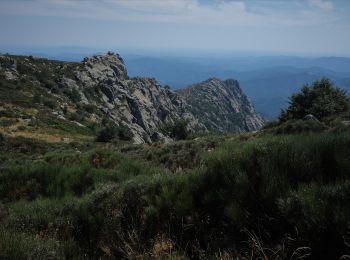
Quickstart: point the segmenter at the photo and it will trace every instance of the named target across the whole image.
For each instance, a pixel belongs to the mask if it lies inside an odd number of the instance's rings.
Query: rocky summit
[[[119,55],[112,52],[102,55],[97,55],[84,59],[81,63],[56,61],[30,57],[5,55],[0,57],[1,101],[1,113],[22,119],[27,120],[26,130],[36,131],[30,127],[36,124],[49,124],[55,122],[55,128],[67,129],[61,126],[72,124],[81,128],[91,129],[93,125],[101,126],[107,119],[126,131],[134,143],[149,143],[161,140],[166,141],[171,139],[170,135],[164,130],[164,126],[176,123],[179,119],[188,122],[188,130],[195,131],[239,132],[256,130],[262,126],[263,120],[255,111],[252,105],[242,91],[237,81],[233,80],[222,81],[218,79],[210,79],[206,81],[175,92],[168,87],[162,87],[154,78],[140,77],[129,77],[123,60]],[[79,133],[87,131],[80,129]]]
[[[248,98],[243,92],[239,85],[238,81],[232,79],[224,80],[225,81],[215,78],[211,78],[205,81],[177,91],[177,92],[190,106],[190,111],[200,122],[204,124],[207,129],[214,132],[219,132],[223,133],[228,132],[243,132],[256,130],[262,127],[264,122],[263,118],[257,113]]]
[[[169,89],[161,87],[159,83],[153,78],[139,77],[129,78],[127,74],[127,70],[122,58],[117,54],[110,52],[105,55],[100,55],[89,58],[85,58],[80,68],[75,71],[75,80],[63,78],[62,83],[68,87],[76,87],[81,89],[88,88],[97,90],[99,97],[94,103],[109,117],[114,121],[125,126],[132,132],[135,143],[149,142],[168,138],[160,130],[163,125],[167,123],[171,123],[180,118],[188,119],[191,122],[189,127],[193,130],[200,128],[200,125],[190,112],[188,112],[187,106],[180,97]]]

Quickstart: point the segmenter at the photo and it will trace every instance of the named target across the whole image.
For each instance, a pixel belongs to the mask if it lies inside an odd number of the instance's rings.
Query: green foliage
[[[11,167],[10,169],[3,171],[0,175],[1,182],[0,187],[0,192],[2,200],[11,200],[26,199],[31,200],[37,198],[38,196],[55,197],[62,197],[70,194],[72,195],[81,196],[86,190],[90,188],[93,183],[91,173],[87,168],[81,167],[66,168],[59,165],[47,164],[40,164],[29,167],[28,165],[16,167]]]
[[[0,196],[5,206],[5,217],[1,220],[7,233],[10,227],[15,230],[14,234],[40,234],[48,239],[57,239],[57,246],[64,255],[78,257],[84,254],[92,258],[101,257],[132,258],[137,256],[152,255],[160,237],[167,238],[173,250],[191,257],[211,257],[222,251],[237,252],[231,256],[249,256],[256,248],[244,245],[243,241],[257,241],[269,249],[264,252],[268,257],[274,257],[277,251],[280,258],[290,258],[298,247],[309,247],[315,259],[322,257],[336,259],[349,252],[342,238],[347,237],[350,195],[349,172],[350,132],[334,133],[324,132],[311,135],[298,134],[273,136],[269,134],[247,138],[232,138],[204,156],[191,171],[174,174],[138,159],[142,157],[157,164],[163,164],[156,159],[165,153],[177,159],[181,165],[180,154],[186,150],[201,153],[207,150],[211,142],[215,148],[214,139],[178,142],[172,146],[159,144],[142,152],[137,147],[125,149],[126,154],[107,149],[99,149],[82,153],[62,151],[51,152],[45,156],[45,163],[34,163],[21,166],[10,165],[0,173]],[[278,249],[286,237],[290,238],[282,251]],[[198,160],[186,153],[189,161]],[[27,249],[18,242],[18,246]]]
[[[77,89],[73,88],[71,89],[65,89],[64,92],[74,103],[77,103],[81,101],[81,95],[79,91]]]
[[[302,259],[305,254],[311,253],[311,259],[337,259],[350,253],[347,243],[349,239],[350,193],[350,132],[347,123],[349,112],[344,110],[342,94],[324,79],[308,87],[294,97],[297,109],[286,110],[286,122],[272,123],[259,133],[230,136],[206,136],[166,144],[156,143],[149,145],[102,144],[97,142],[50,143],[21,137],[0,136],[0,259],[160,259],[164,258],[185,259]],[[56,84],[51,75],[59,73],[65,75],[71,74],[78,65],[30,58],[31,66],[27,66],[25,58],[18,58],[21,71],[27,73],[19,83],[0,81],[0,102],[15,104],[11,109],[0,111],[2,125],[12,126],[18,117],[27,118],[34,115],[33,111],[25,112],[24,106],[32,108],[33,101],[37,103],[53,99],[53,95],[42,87],[49,82]],[[77,101],[74,96],[62,100],[67,103],[66,114],[69,119],[69,108],[76,107],[78,111],[70,118],[84,123],[87,127],[54,117],[50,110],[42,106],[35,106],[35,124],[26,127],[60,133],[91,136],[100,129],[97,139],[108,141],[133,138],[127,128],[116,125],[108,119],[103,120],[101,127],[86,120],[89,114],[98,112],[93,105],[75,104],[69,101]],[[176,139],[188,139],[187,122],[179,120],[164,129],[165,133]],[[297,119],[309,112],[320,118],[322,122]],[[97,89],[91,89],[85,92],[96,97]],[[39,78],[43,84],[36,86],[30,84]],[[39,76],[34,71],[42,71]]]
[[[95,133],[92,130],[88,128],[66,120],[59,119],[55,117],[45,116],[40,116],[40,120],[39,124],[42,126],[45,126],[57,129],[71,134],[92,135]],[[74,118],[69,118],[72,119]]]
[[[74,112],[69,114],[69,119],[73,121],[82,122],[84,122],[85,116],[85,114],[83,113]]]
[[[123,152],[135,157],[153,162],[156,164],[160,164],[170,170],[174,172],[182,171],[185,169],[193,169],[197,167],[200,167],[203,162],[204,157],[207,153],[211,151],[224,141],[224,137],[210,136],[205,137],[201,137],[194,140],[184,140],[167,144],[155,143],[151,145],[143,146],[135,146],[137,145],[127,146],[122,148],[122,152]]]
[[[118,128],[114,125],[107,125],[98,132],[96,137],[96,141],[101,142],[110,142],[116,138],[117,138],[118,130]]]
[[[306,133],[304,134],[311,133],[319,133],[324,131],[328,129],[328,127],[323,123],[318,121],[312,120],[288,120],[290,121],[279,123],[273,123],[264,127],[265,132],[271,133],[279,135],[280,134],[297,134]]]
[[[286,121],[290,119],[300,119],[309,114],[313,115],[320,120],[330,116],[335,116],[349,110],[349,100],[344,90],[335,87],[331,81],[327,79],[322,79],[314,82],[311,86],[307,85],[304,86],[299,93],[293,94],[290,99],[290,104],[286,111],[282,111],[280,118],[281,121]]]
[[[127,140],[132,140],[133,136],[130,130],[126,127],[122,125],[117,126],[113,123],[107,123],[105,127],[104,127],[98,132],[96,137],[96,141],[101,142],[110,142],[117,139],[124,140],[129,141]]]
[[[42,98],[40,94],[37,93],[33,95],[32,102],[35,104],[40,104],[42,102]]]
[[[46,239],[35,236],[29,235],[22,233],[5,230],[1,226],[0,231],[0,259],[44,259],[49,256],[53,256],[57,258],[64,258],[60,251],[57,245],[57,242],[51,239]]]
[[[189,120],[183,119],[178,119],[171,123],[165,124],[162,130],[164,133],[165,134],[175,139],[176,140],[183,140],[187,139],[190,133],[188,129]]]
[[[43,105],[51,109],[55,109],[57,106],[56,100],[55,102],[53,99],[44,99],[43,101]]]
[[[91,114],[96,112],[96,107],[94,105],[90,104],[83,104],[83,108],[87,113]]]

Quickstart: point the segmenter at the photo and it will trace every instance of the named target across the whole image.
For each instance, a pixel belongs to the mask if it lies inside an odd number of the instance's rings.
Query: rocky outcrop
[[[21,91],[30,99],[34,99],[45,114],[59,115],[62,120],[70,120],[78,124],[100,123],[111,120],[122,129],[128,131],[127,137],[132,136],[134,143],[142,143],[162,140],[166,141],[172,139],[161,129],[166,129],[166,125],[175,123],[179,119],[185,119],[189,122],[188,129],[194,131],[240,132],[255,130],[262,126],[263,120],[255,111],[252,105],[239,87],[238,82],[234,80],[222,81],[218,79],[211,79],[174,93],[169,87],[162,87],[154,78],[140,77],[129,77],[123,59],[117,54],[110,52],[103,55],[96,55],[85,59],[80,63],[70,63],[30,57],[5,55],[0,57],[0,80],[12,81],[12,85],[22,86]],[[69,112],[66,116],[61,115]]]
[[[238,132],[253,131],[261,128],[264,122],[262,118],[255,110],[253,106],[247,97],[240,88],[238,81],[231,79],[223,81],[216,78],[211,78],[205,81],[177,91],[177,92],[190,106],[190,111],[199,121],[205,125],[208,130],[216,132]]]
[[[14,81],[18,79],[17,63],[16,60],[6,56],[0,56],[0,70],[3,70],[3,73],[6,80],[10,81]]]
[[[135,143],[151,142],[155,137],[157,140],[164,139],[169,139],[160,130],[164,124],[173,123],[176,119],[184,118],[190,121],[189,127],[193,130],[198,129],[205,129],[193,116],[190,112],[187,105],[180,96],[169,89],[161,87],[155,79],[143,77],[129,78],[127,74],[127,70],[121,57],[117,54],[110,52],[105,55],[99,55],[89,58],[85,58],[80,69],[75,72],[76,77],[75,82],[63,78],[61,83],[66,85],[66,87],[74,87],[77,85],[81,87],[83,93],[85,88],[91,88],[98,89],[100,95],[98,99],[95,103],[107,116],[117,123],[127,127],[132,133],[133,137]],[[84,95],[83,99],[88,99]]]

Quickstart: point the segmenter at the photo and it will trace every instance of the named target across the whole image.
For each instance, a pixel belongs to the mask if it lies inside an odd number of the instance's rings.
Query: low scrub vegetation
[[[0,248],[4,257],[22,257],[26,258],[53,255],[57,258],[76,258],[87,256],[94,258],[178,257],[193,258],[216,258],[225,254],[227,258],[239,257],[294,258],[308,255],[314,259],[337,259],[350,252],[346,241],[349,237],[350,169],[350,131],[339,133],[294,134],[250,136],[243,138],[231,138],[216,144],[216,150],[207,149],[200,164],[185,171],[171,172],[157,159],[142,157],[147,152],[126,148],[120,152],[104,148],[88,150],[82,153],[62,151],[47,152],[43,160],[22,165],[7,164],[1,170],[0,176],[1,212]],[[193,152],[202,152],[193,139],[183,146],[196,147]],[[181,153],[171,155],[180,159]]]
[[[176,140],[184,140],[188,138],[190,134],[188,127],[189,121],[185,119],[176,119],[174,122],[170,123],[164,125],[162,130],[164,134],[173,138]]]
[[[93,136],[97,135],[96,142],[60,142],[50,143],[22,137],[12,137],[6,132],[0,136],[0,259],[222,259],[346,259],[350,254],[350,129],[346,122],[348,111],[342,109],[341,113],[328,114],[319,118],[305,117],[310,111],[297,115],[287,112],[289,119],[268,124],[262,131],[237,135],[205,136],[189,139],[185,121],[176,122],[165,128],[176,139],[187,139],[174,142],[133,145],[125,141],[133,138],[126,130],[104,119],[102,126],[85,127],[71,121],[49,116],[43,112],[36,115],[38,129],[48,126],[66,132]],[[94,106],[83,106],[82,111],[94,111]],[[322,81],[316,84],[329,84]]]
[[[118,140],[131,141],[133,136],[132,132],[124,126],[122,125],[117,126],[117,125],[111,122],[109,122],[98,132],[96,137],[96,141],[101,142],[110,142]]]

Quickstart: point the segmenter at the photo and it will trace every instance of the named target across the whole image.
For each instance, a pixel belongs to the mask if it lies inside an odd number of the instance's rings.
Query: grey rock
[[[263,119],[255,110],[253,106],[247,97],[240,88],[238,81],[231,79],[223,81],[216,78],[211,78],[205,81],[177,91],[190,106],[189,110],[199,121],[205,125],[207,129],[217,132],[243,132],[256,130],[262,127],[264,123]]]
[[[49,92],[52,96],[56,98],[61,107],[69,107],[78,113],[85,108],[85,116],[95,123],[101,123],[106,117],[125,129],[132,134],[134,143],[170,142],[171,138],[162,130],[166,124],[171,124],[180,119],[185,119],[189,121],[188,130],[192,132],[213,130],[218,132],[249,131],[256,130],[262,126],[263,120],[255,111],[248,99],[241,90],[237,81],[233,80],[222,81],[218,79],[210,79],[177,92],[172,91],[168,86],[162,87],[155,78],[141,77],[129,77],[123,59],[117,54],[109,52],[103,55],[96,55],[85,59],[80,63],[63,63],[58,65],[47,62],[48,65],[54,66],[56,74],[52,74],[52,78],[62,90],[78,90],[81,96],[80,105],[72,103],[77,101],[68,98],[64,91],[57,93]],[[16,59],[9,56],[0,56],[0,73],[5,76],[7,80],[15,80],[18,76]],[[28,67],[39,73],[41,68],[46,65],[46,61],[40,64],[41,60],[34,61],[28,57],[25,62]],[[40,82],[34,77],[30,84],[41,86]],[[61,113],[54,113],[58,118],[65,119]],[[69,74],[65,71],[69,66]]]
[[[4,73],[5,79],[9,81],[14,81],[18,80],[18,74],[16,70],[12,69],[10,70],[6,70]]]
[[[118,124],[124,124],[134,136],[134,143],[144,143],[163,140],[168,140],[169,138],[163,135],[160,130],[164,124],[173,122],[177,119],[182,118],[188,118],[190,121],[190,129],[201,129],[206,130],[204,126],[200,124],[188,110],[187,105],[181,97],[167,88],[163,88],[155,79],[151,78],[141,77],[129,78],[126,68],[122,59],[119,55],[110,52],[105,55],[99,55],[84,59],[81,67],[75,73],[76,79],[76,83],[81,89],[93,87],[99,90],[101,97],[96,103],[102,111]],[[73,86],[72,82],[67,82],[64,84]]]
[[[304,120],[315,121],[319,122],[319,121],[314,115],[310,114],[306,115],[303,119]]]

